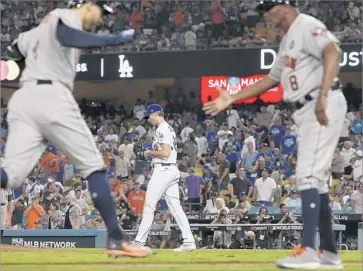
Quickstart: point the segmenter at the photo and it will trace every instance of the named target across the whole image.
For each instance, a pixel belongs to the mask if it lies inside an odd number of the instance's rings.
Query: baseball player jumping
[[[151,156],[153,171],[147,189],[142,220],[139,229],[138,233],[135,239],[135,245],[142,247],[146,242],[153,221],[155,208],[161,197],[164,196],[170,211],[177,223],[182,233],[183,243],[179,248],[174,249],[174,251],[183,252],[196,250],[196,245],[189,224],[188,220],[181,206],[179,196],[179,185],[180,173],[176,165],[177,151],[177,140],[176,135],[172,127],[165,121],[163,109],[159,104],[152,104],[147,107],[147,112],[150,123],[157,127],[153,141],[153,150],[149,150],[144,152],[145,157]]]
[[[78,106],[72,94],[73,84],[76,74],[76,66],[78,62],[81,48],[98,48],[106,46],[116,46],[133,39],[134,30],[125,31],[116,36],[99,36],[82,30],[94,30],[96,26],[101,20],[103,14],[112,13],[112,9],[102,2],[77,0],[69,3],[69,9],[56,9],[50,12],[37,27],[27,32],[21,33],[8,49],[8,57],[17,61],[25,60],[25,67],[20,80],[22,87],[13,94],[8,105],[8,114],[9,132],[5,152],[5,156],[1,170],[1,188],[14,188],[20,185],[32,169],[47,146],[45,140],[50,141],[63,151],[67,153],[83,177],[89,181],[89,188],[94,204],[100,213],[106,225],[109,236],[106,254],[113,257],[123,256],[136,257],[145,257],[150,255],[150,250],[146,248],[139,248],[130,244],[119,225],[116,214],[116,208],[106,176],[104,162],[97,148],[92,135],[81,114]]]
[[[337,78],[341,53],[337,39],[329,32],[324,24],[315,18],[299,12],[295,1],[269,0],[271,1],[258,1],[257,10],[264,14],[265,19],[284,30],[285,34],[281,42],[277,58],[269,74],[257,83],[234,95],[230,96],[225,91],[218,89],[220,94],[219,98],[204,105],[204,111],[208,114],[215,115],[236,101],[256,96],[272,88],[281,82],[284,89],[284,100],[295,104],[297,110],[293,116],[298,128],[298,149],[296,174],[297,180],[297,187],[301,194],[303,219],[304,223],[302,247],[297,250],[294,256],[285,258],[277,262],[277,267],[297,269],[332,268],[339,269],[343,267],[337,251],[333,235],[331,213],[329,206],[329,191],[328,184],[330,167],[334,151],[338,142],[347,109],[347,103],[340,89],[340,84]],[[317,226],[319,226],[320,238],[320,254],[315,250],[314,242]]]

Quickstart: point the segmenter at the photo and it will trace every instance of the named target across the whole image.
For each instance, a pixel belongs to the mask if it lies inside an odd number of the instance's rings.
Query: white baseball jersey
[[[26,59],[25,62],[26,65],[20,80],[22,82],[38,80],[50,80],[62,83],[70,89],[73,89],[73,85],[76,74],[76,65],[78,62],[80,54],[80,50],[73,48],[62,46],[56,37],[56,31],[59,20],[61,20],[67,26],[77,29],[82,29],[81,17],[75,11],[68,9],[55,9],[49,13],[37,27],[29,31],[20,34],[18,38],[18,47],[20,51]]]
[[[331,42],[339,43],[337,39],[326,27],[322,22],[311,16],[304,14],[299,14],[288,30],[280,43],[279,52],[276,60],[268,76],[276,81],[281,82],[284,90],[284,100],[288,102],[296,102],[313,90],[321,88],[323,75],[323,50],[325,46]]]
[[[153,150],[160,150],[161,146],[159,145],[164,144],[170,145],[170,153],[169,157],[161,159],[159,158],[153,158],[152,163],[176,163],[177,153],[177,140],[175,132],[173,128],[166,122],[162,122],[158,127],[155,133],[155,135],[153,141]]]

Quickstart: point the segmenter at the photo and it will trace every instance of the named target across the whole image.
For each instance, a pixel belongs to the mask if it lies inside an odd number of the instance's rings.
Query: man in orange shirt
[[[144,205],[145,199],[145,195],[146,195],[145,191],[141,190],[140,188],[140,184],[137,182],[135,182],[134,185],[134,189],[129,193],[128,200],[128,204],[133,214],[137,215],[141,215],[143,212]]]
[[[37,226],[36,222],[41,221],[43,216],[45,213],[44,208],[40,205],[38,200],[37,198],[33,198],[30,205],[29,205],[24,214],[27,218],[27,229],[35,229],[38,227]]]
[[[45,153],[41,160],[41,165],[47,176],[48,177],[50,176],[55,177],[58,169],[58,159],[57,155],[51,152],[49,148],[48,150],[49,151]]]

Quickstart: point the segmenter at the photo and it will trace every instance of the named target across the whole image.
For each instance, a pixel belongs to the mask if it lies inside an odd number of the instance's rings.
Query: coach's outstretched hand
[[[224,110],[230,105],[233,103],[233,99],[231,97],[227,92],[222,89],[217,87],[218,88],[216,88],[219,93],[219,97],[216,100],[208,102],[209,103],[204,104],[203,109],[205,113],[205,114],[213,116],[217,115],[220,112]]]
[[[121,32],[119,38],[120,36],[120,41],[124,43],[127,42],[132,41],[134,37],[135,31],[134,29],[128,29],[130,30],[125,30]]]

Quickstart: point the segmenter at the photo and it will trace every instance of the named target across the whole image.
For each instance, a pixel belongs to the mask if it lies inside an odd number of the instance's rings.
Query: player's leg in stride
[[[78,106],[71,93],[76,72],[75,66],[78,61],[79,54],[75,48],[99,48],[107,46],[116,46],[132,39],[134,31],[132,30],[113,36],[98,36],[82,30],[93,30],[101,21],[102,15],[112,12],[111,8],[102,1],[84,1],[74,0],[69,3],[69,9],[56,9],[50,12],[40,25],[27,32],[21,33],[8,49],[8,55],[17,61],[26,58],[26,65],[21,78],[23,85],[21,89],[14,93],[8,105],[9,112],[8,117],[9,131],[4,160],[1,169],[1,188],[14,188],[19,186],[31,171],[46,147],[44,139],[51,142],[68,155],[81,174],[89,183],[89,190],[95,206],[99,212],[105,223],[108,231],[108,241],[106,254],[112,257],[124,256],[133,257],[146,257],[150,255],[150,249],[136,247],[130,244],[118,223],[114,198],[111,195],[111,190],[105,175],[104,162],[97,148],[91,133],[82,117]],[[49,101],[58,101],[54,105]]]

